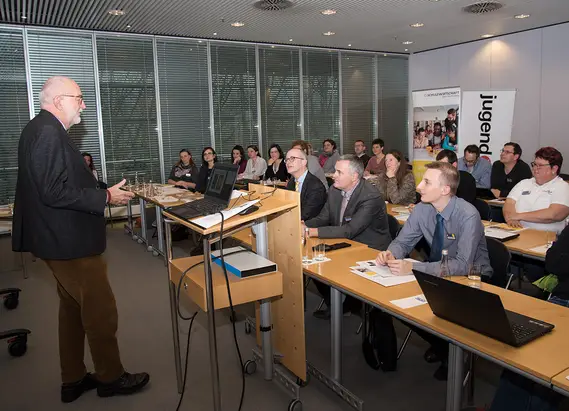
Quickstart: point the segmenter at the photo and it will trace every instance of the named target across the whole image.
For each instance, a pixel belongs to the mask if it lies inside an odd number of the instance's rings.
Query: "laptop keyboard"
[[[518,323],[511,322],[511,328],[516,339],[517,340],[522,340],[535,333],[535,330]]]
[[[205,199],[201,199],[203,200],[198,200],[189,204],[188,206],[195,209],[203,215],[208,215],[217,213],[221,211],[226,207],[216,202]]]

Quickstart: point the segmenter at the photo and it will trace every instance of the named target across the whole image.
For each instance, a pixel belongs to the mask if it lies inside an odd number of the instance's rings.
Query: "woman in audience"
[[[386,170],[384,148],[384,141],[378,138],[372,141],[372,151],[375,156],[371,157],[365,170],[364,175],[365,176],[384,173]]]
[[[202,165],[199,171],[198,177],[195,186],[195,190],[199,192],[204,193],[205,191],[214,166],[217,161],[216,151],[211,147],[205,147],[202,152]]]
[[[414,204],[416,199],[416,191],[415,180],[412,172],[407,169],[407,162],[401,152],[392,149],[386,156],[385,161],[386,167],[386,171],[379,176],[377,187],[378,187],[384,200],[394,204],[405,205]]]
[[[195,189],[196,185],[195,182],[198,176],[198,169],[193,160],[191,152],[186,149],[182,149],[179,153],[179,161],[172,167],[167,183],[189,189]]]
[[[319,157],[319,162],[325,174],[330,174],[335,172],[335,165],[337,161],[340,156],[337,150],[337,146],[335,142],[331,139],[327,139],[323,141],[323,151]]]
[[[265,160],[260,156],[258,146],[254,145],[250,145],[247,147],[247,151],[249,158],[247,162],[246,168],[243,174],[239,175],[238,179],[246,179],[259,180],[265,173],[267,169],[267,164]]]
[[[281,181],[286,181],[290,178],[284,160],[283,162],[284,156],[283,152],[281,148],[278,144],[272,144],[269,150],[269,159],[267,163],[268,165],[267,171],[265,173],[264,179],[267,180],[277,179]]]
[[[89,153],[85,152],[81,154],[82,155],[88,167],[91,171],[95,179],[98,181],[98,174],[94,166],[93,160],[91,155]]]
[[[247,164],[247,160],[245,157],[244,150],[242,146],[240,145],[236,145],[232,150],[232,156],[233,164],[239,165],[238,174],[240,174],[244,173]]]

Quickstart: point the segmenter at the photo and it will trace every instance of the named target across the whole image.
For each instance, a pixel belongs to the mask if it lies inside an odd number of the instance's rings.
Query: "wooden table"
[[[560,393],[565,396],[569,396],[569,379],[568,381],[569,373],[569,368],[556,375],[552,380],[552,386],[553,390]]]

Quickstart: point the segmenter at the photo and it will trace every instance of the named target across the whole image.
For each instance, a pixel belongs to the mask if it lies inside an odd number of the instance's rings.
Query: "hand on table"
[[[409,261],[403,260],[392,259],[387,261],[387,264],[392,274],[399,275],[407,275],[412,273],[413,263]]]
[[[124,205],[128,203],[128,201],[134,197],[134,193],[120,189],[126,184],[126,179],[123,179],[122,181],[115,185],[109,188],[108,190],[110,194],[110,199],[109,203],[113,205]]]
[[[394,258],[393,254],[389,251],[380,251],[377,257],[376,258],[376,264],[385,266],[389,260],[393,260]]]
[[[521,217],[518,213],[514,213],[512,214],[506,218],[506,223],[510,226],[514,227],[515,228],[523,228],[521,221],[522,221],[520,217]]]

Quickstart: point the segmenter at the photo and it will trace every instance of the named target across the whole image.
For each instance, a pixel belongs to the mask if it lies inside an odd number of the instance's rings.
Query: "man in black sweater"
[[[519,144],[511,142],[504,145],[500,155],[500,160],[494,162],[492,167],[491,176],[491,190],[496,198],[506,198],[515,185],[522,180],[532,178],[532,172],[528,164],[521,160],[522,150]]]

